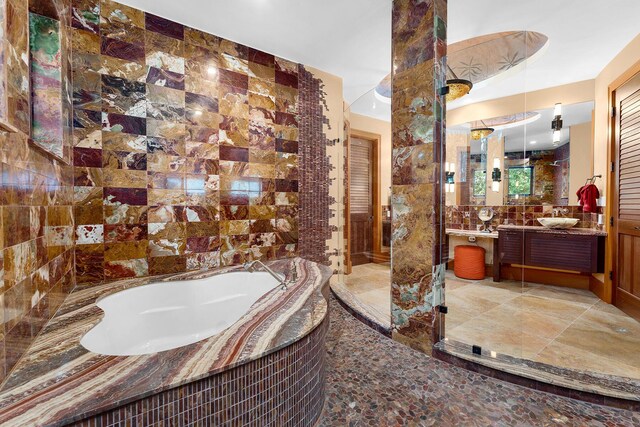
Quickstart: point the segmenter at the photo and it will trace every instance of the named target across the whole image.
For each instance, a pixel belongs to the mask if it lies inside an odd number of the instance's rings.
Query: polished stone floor
[[[640,379],[640,323],[616,308],[599,300],[594,294],[586,290],[510,281],[495,283],[490,279],[471,281],[457,278],[448,270],[446,281],[446,301],[449,311],[446,317],[446,338],[463,343],[480,345],[483,349],[562,367]],[[367,264],[353,268],[353,273],[345,278],[345,289],[350,293],[349,297],[354,300],[359,311],[368,311],[377,323],[389,322],[390,292],[389,265]]]
[[[390,268],[388,263],[382,264],[369,263],[352,267],[352,273],[344,276],[344,282],[332,285],[332,289],[339,297],[344,302],[361,315],[376,323],[386,329],[390,329],[391,296],[390,295]]]
[[[387,338],[353,318],[332,297],[331,302],[331,325],[327,340],[328,361],[327,370],[327,399],[319,426],[496,426],[640,426],[640,414],[586,403],[510,384],[459,368],[424,355]]]

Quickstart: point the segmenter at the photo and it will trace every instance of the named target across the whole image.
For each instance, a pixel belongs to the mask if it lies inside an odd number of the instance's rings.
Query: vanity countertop
[[[501,225],[497,227],[497,231],[506,230],[513,230],[530,231],[542,233],[555,234],[570,234],[574,235],[597,236],[607,236],[607,232],[600,230],[588,228],[580,228],[558,229],[547,228],[542,226],[532,226],[510,225]]]
[[[487,238],[498,239],[499,235],[496,231],[492,232],[487,232],[472,230],[467,230],[453,229],[449,228],[445,230],[447,235],[466,237]]]

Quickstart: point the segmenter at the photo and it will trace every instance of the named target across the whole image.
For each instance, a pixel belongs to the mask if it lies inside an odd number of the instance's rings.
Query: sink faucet
[[[252,273],[257,270],[257,266],[261,266],[262,268],[279,282],[282,290],[286,290],[288,285],[289,284],[297,280],[297,273],[294,266],[292,269],[292,277],[291,281],[286,281],[286,276],[284,277],[276,273],[269,267],[259,260],[254,260],[243,264],[244,269],[249,272]]]
[[[552,211],[552,218],[554,218],[559,215],[564,215],[568,213],[569,212],[567,208],[554,208]]]

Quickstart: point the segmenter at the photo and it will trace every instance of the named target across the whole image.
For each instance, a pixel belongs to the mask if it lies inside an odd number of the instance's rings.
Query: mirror
[[[452,164],[449,168],[457,171],[454,185],[447,187],[447,205],[493,206],[514,205],[535,205],[571,206],[578,205],[576,193],[593,174],[592,149],[592,115],[594,103],[590,101],[562,106],[557,112],[554,104],[544,109],[498,117],[492,117],[451,127],[447,131],[447,163]],[[479,128],[494,129],[489,135],[476,135],[470,130]],[[562,121],[554,123],[562,128],[555,135],[552,126],[558,111]]]

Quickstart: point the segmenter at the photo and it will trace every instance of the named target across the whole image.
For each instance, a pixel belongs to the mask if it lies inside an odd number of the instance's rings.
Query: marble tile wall
[[[392,14],[393,73],[392,86],[392,207],[393,214],[392,231],[392,308],[392,338],[425,352],[430,352],[434,343],[438,341],[439,321],[433,297],[444,281],[444,266],[442,256],[444,252],[444,200],[441,166],[444,156],[444,130],[445,126],[444,97],[438,92],[445,85],[446,27],[446,0],[425,1],[415,0],[394,0]]]
[[[0,132],[0,367],[0,382],[76,284],[210,268],[253,260],[296,256],[301,241],[309,258],[326,261],[329,250],[325,240],[331,235],[329,205],[334,204],[325,174],[332,168],[325,149],[334,144],[323,135],[327,125],[322,80],[308,73],[301,65],[108,0],[33,0],[31,4],[18,0],[6,0],[7,38],[4,53],[8,71],[7,88],[9,124],[19,132]],[[70,165],[40,150],[29,141],[30,127],[28,12],[60,20],[64,46],[72,46],[63,59],[65,83],[71,85],[74,96],[61,107],[73,111],[72,147],[64,149],[73,157]],[[316,195],[299,202],[300,161],[297,156],[300,148],[308,155],[304,168],[316,168],[306,175],[305,190]],[[299,219],[316,227],[299,238]],[[305,86],[299,90],[298,73],[304,73]],[[299,103],[299,92],[306,93],[306,103]]]
[[[299,159],[298,64],[111,1],[79,0],[73,6],[74,134],[74,204],[77,280],[81,283],[219,267],[258,258],[265,259],[292,256],[298,251]]]
[[[70,19],[70,10],[66,1],[37,1],[7,0],[7,37],[5,45],[9,75],[7,87],[9,102],[9,122],[19,131],[11,133],[0,131],[0,325],[0,382],[4,378],[45,324],[54,314],[74,285],[73,252],[73,172],[71,166],[52,157],[29,142],[30,128],[30,111],[28,53],[28,11],[60,20],[63,28],[62,38],[69,37],[67,24]]]

